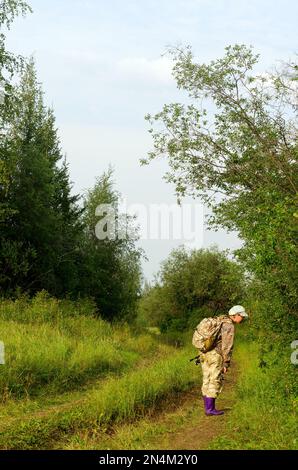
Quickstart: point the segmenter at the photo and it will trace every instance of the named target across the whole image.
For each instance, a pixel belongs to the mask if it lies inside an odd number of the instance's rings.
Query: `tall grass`
[[[5,365],[1,366],[0,381],[0,394],[14,396],[32,395],[38,393],[44,385],[49,384],[54,391],[60,392],[71,388],[82,383],[89,378],[111,372],[120,371],[130,366],[140,357],[136,352],[132,351],[119,350],[118,344],[113,342],[113,337],[95,341],[93,337],[79,337],[68,335],[48,324],[38,325],[25,325],[14,322],[6,322],[0,321],[1,337],[5,344]]]
[[[35,323],[42,324],[46,322],[55,323],[59,323],[65,318],[87,316],[94,318],[98,314],[95,303],[90,299],[85,298],[77,301],[73,301],[65,299],[57,299],[52,297],[45,291],[40,291],[32,298],[30,298],[24,294],[15,300],[5,299],[1,299],[0,304],[0,318],[3,320],[11,320],[24,323]],[[108,324],[106,323],[107,331],[108,329]]]
[[[40,393],[58,393],[75,388],[83,384],[88,380],[112,373],[121,374],[146,356],[153,356],[158,348],[158,341],[150,334],[134,337],[127,326],[112,326],[106,322],[94,316],[94,305],[87,301],[78,302],[60,301],[49,297],[46,293],[42,292],[31,300],[24,298],[19,299],[14,302],[8,300],[0,302],[0,339],[5,345],[5,364],[0,369],[0,393],[2,401],[10,397],[33,396]]]
[[[4,300],[0,302],[0,340],[5,343],[5,363],[0,370],[0,391],[2,399],[0,431],[0,447],[6,449],[17,449],[46,448],[64,433],[71,433],[78,429],[101,429],[114,423],[133,419],[146,413],[149,408],[154,408],[163,398],[184,390],[196,381],[196,369],[189,367],[188,359],[192,351],[177,351],[174,347],[163,343],[158,334],[148,331],[135,333],[128,325],[112,325],[98,318],[92,302],[84,301],[79,302],[61,301],[49,297],[44,291],[32,299],[23,297],[14,301]],[[89,385],[81,389],[82,384]]]
[[[271,363],[260,361],[259,356],[260,347],[258,343],[249,342],[238,345],[237,350],[238,364],[240,368],[240,375],[236,391],[236,401],[232,412],[229,417],[227,433],[214,441],[209,447],[213,449],[298,449],[297,396],[293,395],[292,382],[294,375],[292,370],[294,366],[290,364],[290,357],[281,350],[279,345],[273,348],[268,357],[271,358]]]

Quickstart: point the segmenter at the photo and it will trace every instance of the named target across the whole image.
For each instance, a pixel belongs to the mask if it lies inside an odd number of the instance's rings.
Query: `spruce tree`
[[[17,111],[10,125],[6,136],[10,169],[10,181],[6,201],[11,211],[2,230],[1,239],[7,252],[14,251],[14,258],[8,259],[2,248],[1,262],[5,264],[6,280],[2,279],[2,288],[12,290],[19,287],[33,293],[43,288],[56,295],[60,295],[70,288],[68,284],[68,273],[73,280],[73,260],[76,247],[76,236],[80,231],[78,220],[80,211],[77,206],[78,196],[72,196],[67,167],[60,148],[53,112],[44,105],[42,90],[37,80],[34,63],[31,59],[26,66],[19,86],[16,92],[16,103]],[[22,269],[16,273],[15,259],[22,263]]]
[[[79,291],[81,295],[93,297],[97,304],[100,316],[110,321],[115,320],[123,320],[130,321],[135,317],[136,313],[137,300],[140,292],[141,275],[140,258],[142,254],[141,250],[136,247],[137,236],[120,237],[120,233],[126,228],[132,232],[132,219],[126,214],[121,214],[119,210],[120,194],[113,188],[114,184],[112,179],[113,171],[109,168],[96,182],[93,188],[88,191],[85,197],[83,218],[84,228],[84,238],[82,244],[82,260]],[[114,211],[115,233],[113,229],[113,222],[103,228],[109,234],[108,238],[99,239],[96,230],[97,223],[107,219],[106,215],[96,214],[96,209],[102,204],[109,205]]]

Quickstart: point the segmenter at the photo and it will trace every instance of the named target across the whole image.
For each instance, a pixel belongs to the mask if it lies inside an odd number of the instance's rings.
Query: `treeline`
[[[102,204],[108,204],[115,210],[115,222],[118,227],[131,225],[131,219],[118,211],[119,193],[114,189],[113,174],[111,168],[96,179],[95,186],[82,196],[73,194],[67,161],[61,149],[56,126],[54,112],[45,105],[42,88],[39,84],[33,60],[17,57],[6,50],[4,32],[11,24],[16,15],[28,13],[29,8],[24,1],[6,0],[0,2],[0,86],[1,90],[0,119],[0,295],[14,297],[23,292],[32,295],[43,289],[53,296],[73,299],[92,297],[96,303],[99,315],[107,319],[132,319],[136,314],[136,303],[141,286],[140,251],[135,244],[136,239],[120,238],[97,239],[95,228],[100,219],[95,214],[96,207]]]
[[[175,338],[181,332],[194,329],[202,318],[227,313],[231,305],[243,302],[246,290],[246,281],[244,271],[240,264],[233,260],[228,259],[226,253],[218,251],[215,247],[210,249],[188,250],[182,246],[172,252],[162,265],[153,285],[146,283],[139,304],[139,314],[138,321],[142,324],[148,324],[152,326],[158,326],[162,332]]]

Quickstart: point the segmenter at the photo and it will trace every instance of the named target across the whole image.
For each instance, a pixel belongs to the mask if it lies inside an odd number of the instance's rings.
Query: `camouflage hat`
[[[237,306],[233,306],[229,311],[229,315],[232,316],[238,314],[242,316],[243,317],[248,317],[248,315],[245,310],[243,306],[239,305],[235,305]]]

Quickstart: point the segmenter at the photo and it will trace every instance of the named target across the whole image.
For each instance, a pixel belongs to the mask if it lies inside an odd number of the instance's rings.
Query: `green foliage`
[[[130,321],[135,318],[137,301],[140,290],[141,274],[140,259],[142,254],[141,250],[136,248],[135,243],[138,235],[121,237],[121,229],[130,230],[132,222],[128,215],[119,213],[120,196],[114,188],[112,177],[114,172],[110,169],[96,180],[95,186],[87,192],[84,201],[84,211],[82,221],[84,229],[81,246],[82,257],[81,262],[80,282],[77,289],[80,295],[92,297],[96,302],[102,317],[109,320],[121,320]],[[96,215],[96,211],[101,205],[105,205],[114,211],[110,216],[103,214]],[[97,223],[102,223],[104,235],[103,239],[98,238],[96,234]]]
[[[146,319],[149,325],[156,325],[160,327],[162,332],[176,331],[181,332],[187,328],[195,326],[203,317],[226,313],[232,304],[242,301],[244,293],[244,274],[240,265],[228,259],[225,254],[220,252],[216,249],[204,250],[205,249],[188,251],[182,247],[172,252],[169,257],[163,264],[156,284],[144,293],[139,304],[140,317]]]
[[[228,418],[227,429],[214,441],[210,445],[210,449],[242,449],[267,450],[271,449],[288,450],[298,448],[297,433],[297,385],[295,365],[290,363],[290,345],[286,343],[279,343],[271,344],[271,350],[266,357],[266,363],[259,360],[259,345],[254,342],[248,342],[246,337],[245,343],[241,341],[236,350],[239,361],[240,375],[235,393],[235,405]]]
[[[150,124],[162,123],[163,130],[150,129],[155,147],[142,162],[147,163],[161,155],[167,155],[170,169],[166,176],[167,181],[174,183],[178,198],[187,194],[199,197],[214,210],[210,222],[214,227],[222,226],[229,230],[237,230],[244,244],[237,254],[248,270],[273,292],[277,291],[283,299],[284,310],[280,314],[293,316],[297,325],[297,270],[296,266],[297,252],[297,154],[297,127],[294,122],[297,111],[297,64],[292,64],[285,70],[259,75],[252,73],[259,57],[248,47],[241,45],[227,46],[224,56],[207,64],[196,63],[190,48],[169,50],[174,59],[173,73],[179,88],[187,92],[192,102],[188,105],[177,103],[165,105],[160,113],[146,117]]]
[[[3,296],[17,296],[17,291],[23,291],[33,295],[43,289],[60,298],[66,295],[72,299],[89,297],[94,299],[103,317],[110,320],[118,319],[131,320],[136,316],[136,302],[139,294],[141,275],[140,263],[141,251],[135,248],[136,235],[122,238],[117,237],[100,240],[95,236],[95,228],[99,220],[95,213],[99,204],[110,204],[114,209],[118,231],[131,230],[133,221],[124,214],[119,214],[118,207],[121,196],[113,189],[112,169],[98,178],[93,189],[89,190],[85,196],[83,208],[79,207],[79,196],[73,195],[66,160],[62,157],[53,111],[46,108],[43,102],[43,92],[38,82],[32,59],[24,69],[20,84],[14,92],[15,101],[14,106],[16,112],[11,118],[5,134],[5,146],[0,163],[2,186],[0,190],[1,221],[0,230],[0,288]]]
[[[0,5],[0,26],[3,27],[3,25],[9,28],[11,24],[15,19],[18,15],[26,15],[26,13],[32,11],[26,1],[20,0],[1,0]]]
[[[22,57],[17,57],[5,50],[5,41],[4,28],[9,28],[17,15],[24,15],[32,9],[22,0],[1,0],[0,5],[0,138],[0,265],[1,269],[0,288],[2,294],[13,295],[19,289],[34,293],[43,288],[56,295],[72,291],[78,278],[76,274],[76,260],[74,254],[77,247],[77,236],[80,231],[79,220],[80,211],[77,206],[78,197],[70,195],[71,189],[67,165],[62,159],[53,112],[43,105],[43,93],[37,79],[33,61],[26,63]],[[20,83],[12,86],[11,80],[13,76],[18,76],[21,71]]]
[[[78,197],[70,195],[70,183],[65,162],[60,165],[62,157],[53,113],[44,106],[42,92],[37,80],[33,61],[29,61],[23,73],[21,82],[16,91],[16,114],[11,121],[5,137],[6,149],[2,159],[9,170],[9,185],[7,191],[2,193],[1,203],[10,209],[1,227],[0,261],[1,269],[0,285],[3,292],[12,294],[18,287],[33,293],[43,288],[56,295],[71,289],[75,270],[72,253],[76,247],[77,235],[79,231],[78,219],[80,211],[76,205]]]
[[[297,320],[295,316],[287,314],[287,310],[288,306],[286,297],[282,295],[277,289],[274,289],[270,283],[254,279],[249,285],[247,291],[247,295],[245,303],[250,314],[250,329],[256,338],[263,332],[266,332],[266,337],[269,345],[277,341],[290,342],[296,339],[297,331]],[[264,336],[261,337],[264,341]]]
[[[13,76],[21,70],[23,65],[23,58],[15,55],[6,50],[4,29],[10,27],[16,16],[20,15],[24,15],[32,9],[22,0],[1,0],[0,3],[0,223],[11,213],[11,209],[2,200],[1,194],[6,194],[9,187],[9,166],[5,160],[4,156],[6,152],[6,142],[5,138],[8,123],[10,119],[15,113],[15,96],[12,81]]]
[[[100,203],[112,204],[116,211],[118,228],[131,229],[133,225],[127,216],[118,213],[119,195],[113,188],[111,170],[97,180],[95,187],[86,194],[83,209],[79,205],[79,196],[73,195],[67,162],[62,154],[53,111],[44,105],[43,92],[38,80],[33,60],[25,62],[23,58],[15,56],[6,51],[4,29],[9,28],[17,15],[24,15],[32,9],[22,0],[0,0],[0,183],[0,294],[17,298],[20,291],[33,295],[44,289],[56,297],[68,297],[72,299],[91,297],[95,300],[102,316],[110,320],[118,319],[131,320],[135,317],[141,277],[140,262],[141,251],[135,248],[136,233],[126,239],[98,240],[94,232],[97,221],[95,211]],[[11,82],[14,75],[18,77],[13,86]]]

